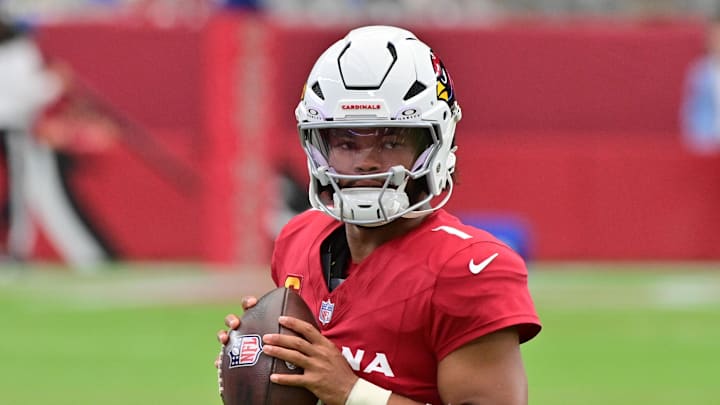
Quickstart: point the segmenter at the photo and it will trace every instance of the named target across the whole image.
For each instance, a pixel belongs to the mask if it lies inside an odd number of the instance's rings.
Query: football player
[[[535,336],[541,328],[527,285],[527,268],[519,255],[487,232],[465,225],[442,208],[452,193],[456,159],[455,128],[461,117],[451,78],[437,55],[410,31],[388,26],[369,26],[353,30],[321,55],[312,69],[296,113],[302,147],[306,153],[310,177],[309,195],[313,209],[296,216],[277,237],[272,260],[272,277],[277,285],[296,289],[315,313],[320,330],[294,318],[282,318],[279,323],[305,337],[264,335],[264,353],[303,367],[303,375],[272,375],[273,383],[307,387],[327,405],[476,404],[526,404],[528,399],[526,375],[519,345]],[[239,327],[240,319],[234,314],[224,320],[230,330]],[[243,308],[254,306],[257,298],[245,297]],[[227,344],[228,331],[217,332],[220,343]]]

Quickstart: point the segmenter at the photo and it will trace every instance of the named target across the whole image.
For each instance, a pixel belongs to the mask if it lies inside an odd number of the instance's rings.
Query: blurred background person
[[[701,154],[712,154],[720,152],[720,15],[716,14],[708,23],[707,42],[707,50],[705,54],[691,65],[687,73],[681,115],[681,119],[684,143],[691,151]]]
[[[53,147],[61,147],[68,143],[70,133],[76,133],[80,126],[73,123],[70,127],[55,119],[58,109],[67,116],[67,96],[71,80],[70,68],[60,63],[47,64],[33,39],[26,30],[6,17],[0,17],[0,131],[4,142],[8,176],[7,231],[6,255],[13,260],[24,261],[31,259],[37,236],[35,222],[41,226],[64,260],[77,267],[88,266],[108,258],[108,253],[93,234],[73,205],[60,174],[57,155]],[[44,138],[38,137],[38,129]]]

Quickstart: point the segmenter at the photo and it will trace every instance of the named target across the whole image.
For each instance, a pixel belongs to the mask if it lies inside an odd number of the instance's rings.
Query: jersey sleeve
[[[521,343],[533,338],[541,328],[527,284],[527,270],[524,262],[520,256],[505,245],[494,242],[481,242],[470,245],[451,256],[443,266],[438,276],[432,300],[433,318],[431,336],[431,342],[439,359],[443,358],[451,352],[475,339],[498,330],[513,326],[518,328]]]

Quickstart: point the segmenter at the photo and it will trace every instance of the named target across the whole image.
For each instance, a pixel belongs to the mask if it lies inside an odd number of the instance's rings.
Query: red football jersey
[[[341,223],[316,210],[310,210],[296,217],[283,229],[276,242],[272,263],[272,277],[277,285],[295,288],[313,311],[323,334],[337,345],[357,375],[373,383],[419,402],[434,404],[442,404],[437,387],[437,365],[446,355],[479,337],[509,326],[518,326],[521,342],[529,340],[539,332],[541,326],[528,290],[526,266],[520,256],[487,232],[465,225],[444,210],[439,210],[427,217],[422,224],[405,235],[383,244],[353,269],[344,282],[330,293],[321,268],[320,245]]]

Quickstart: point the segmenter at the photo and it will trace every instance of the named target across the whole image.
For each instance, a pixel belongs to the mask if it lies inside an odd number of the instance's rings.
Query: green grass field
[[[239,296],[248,292],[262,293],[268,286],[255,279],[206,271],[190,266],[115,266],[97,274],[78,275],[61,268],[22,268],[0,267],[0,404],[171,404],[175,405],[222,404],[216,390],[216,377],[212,362],[219,348],[214,336],[227,312],[239,309]],[[536,264],[531,267],[531,288],[545,328],[539,337],[523,346],[530,387],[530,404],[720,404],[720,264],[698,265],[626,265]]]

